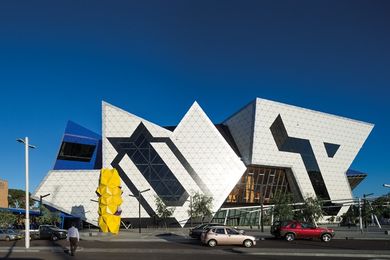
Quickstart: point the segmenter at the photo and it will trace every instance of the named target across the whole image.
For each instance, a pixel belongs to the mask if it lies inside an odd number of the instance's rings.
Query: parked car
[[[5,241],[16,240],[21,239],[22,237],[19,233],[12,229],[0,229],[0,240],[7,240]]]
[[[279,221],[274,223],[271,227],[271,234],[276,237],[280,237],[285,239],[288,241],[292,241],[295,239],[314,238],[318,238],[325,242],[329,242],[335,235],[334,229],[320,227],[316,227],[313,223],[301,222],[294,220],[290,221]]]
[[[189,230],[189,236],[193,238],[198,238],[198,240],[201,236],[202,232],[206,231],[207,228],[215,226],[224,226],[223,224],[217,223],[205,223],[194,227]]]
[[[250,247],[256,245],[256,241],[255,237],[246,235],[242,232],[230,227],[220,226],[214,226],[213,227],[209,227],[206,231],[201,234],[201,240],[202,244],[205,244],[211,247],[218,245],[242,245],[246,247]]]
[[[285,226],[290,222],[294,220],[288,220],[286,221],[276,221],[272,224],[270,229],[270,233],[277,238],[280,238],[281,236],[280,232],[280,228],[283,226]]]
[[[32,240],[33,239],[49,239],[55,241],[61,239],[65,239],[67,236],[67,230],[61,229],[53,225],[40,225],[38,230],[32,230],[30,234]]]

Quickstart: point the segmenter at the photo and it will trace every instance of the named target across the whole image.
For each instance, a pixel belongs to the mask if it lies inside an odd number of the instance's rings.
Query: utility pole
[[[30,227],[29,206],[29,148],[36,148],[36,146],[29,144],[29,140],[27,136],[23,139],[20,138],[15,141],[25,144],[25,196],[26,199],[25,206],[26,211],[25,216],[25,247],[27,250],[30,246]]]
[[[138,193],[137,195],[133,195],[129,194],[129,196],[136,198],[137,198],[139,206],[139,233],[141,233],[141,206],[140,204],[141,194],[150,190],[151,189],[144,189],[146,190],[140,191],[138,189]]]
[[[362,210],[361,203],[361,199],[359,196],[358,200],[359,206],[359,226],[361,233],[363,233],[363,229],[362,216]]]
[[[42,200],[45,196],[46,197],[50,195],[50,193],[44,195],[40,195],[40,201],[39,205],[40,215],[42,215]]]
[[[363,203],[364,201],[363,209],[364,225],[367,230],[367,217],[366,219],[367,211],[367,201],[366,197],[373,195],[375,193],[370,193],[368,194],[363,194]]]
[[[264,199],[264,186],[262,183],[261,188],[262,191],[261,196],[261,203],[260,207],[261,215],[260,223],[261,225],[261,232],[264,232],[264,213],[263,209]]]
[[[191,212],[193,211],[192,204],[192,197],[190,194],[190,222],[191,228],[193,225],[193,223],[192,220],[193,222],[192,217],[193,213]]]

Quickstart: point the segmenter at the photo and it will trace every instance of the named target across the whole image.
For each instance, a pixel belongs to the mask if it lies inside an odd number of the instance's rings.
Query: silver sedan
[[[239,231],[233,228],[221,226],[216,226],[210,228],[207,232],[203,232],[201,236],[201,242],[210,246],[211,247],[218,245],[242,245],[246,247],[250,247],[256,245],[256,241],[255,237],[246,235]]]

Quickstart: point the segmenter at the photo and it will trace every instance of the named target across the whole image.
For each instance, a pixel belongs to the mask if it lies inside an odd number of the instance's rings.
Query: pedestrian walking
[[[73,257],[74,256],[77,248],[77,246],[79,239],[79,233],[77,228],[76,228],[74,223],[72,223],[72,226],[68,229],[67,240],[69,240],[70,246],[70,253]]]

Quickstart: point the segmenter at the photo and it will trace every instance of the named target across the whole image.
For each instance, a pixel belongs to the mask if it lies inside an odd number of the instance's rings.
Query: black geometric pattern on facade
[[[189,196],[183,187],[156,151],[151,144],[151,142],[164,142],[164,140],[160,140],[152,136],[142,122],[139,125],[130,137],[126,138],[117,138],[113,137],[108,139],[118,153],[117,157],[113,161],[111,165],[119,170],[120,166],[119,163],[125,155],[128,155],[129,157],[157,194],[164,202],[168,206],[182,206]],[[124,173],[121,175],[126,175],[127,179],[126,183],[134,194],[137,194],[137,189],[131,182],[125,173],[120,169]],[[129,187],[133,187],[134,191]],[[144,203],[148,204],[145,200]]]
[[[328,157],[333,158],[336,153],[338,150],[340,146],[341,145],[330,143],[328,143],[324,142],[325,149],[327,153]]]
[[[270,128],[272,134],[279,151],[287,152],[296,153],[300,154],[308,174],[314,190],[317,196],[322,199],[329,200],[330,198],[325,184],[315,156],[311,145],[309,140],[299,138],[289,137],[281,117],[280,113],[273,123]]]

